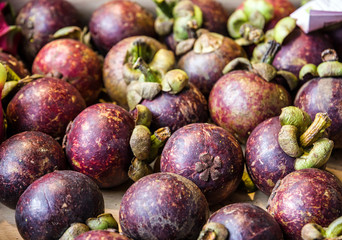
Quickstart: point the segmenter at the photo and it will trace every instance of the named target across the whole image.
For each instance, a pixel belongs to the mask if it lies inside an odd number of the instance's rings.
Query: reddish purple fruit
[[[162,172],[169,172],[178,174],[194,182],[202,191],[210,204],[214,204],[224,200],[232,193],[236,190],[241,179],[244,165],[242,150],[238,142],[229,132],[222,128],[215,125],[204,123],[195,123],[183,127],[179,129],[170,137],[165,146],[162,153],[160,163]]]
[[[134,121],[131,115],[124,109],[116,105],[109,103],[99,103],[86,108],[76,117],[67,131],[65,145],[67,157],[71,166],[74,170],[85,174],[94,179],[97,184],[102,188],[108,188],[117,186],[129,179],[127,173],[131,161],[133,157],[130,147],[129,142],[134,126]]]
[[[62,171],[55,171],[45,175],[34,182],[29,186],[21,196],[16,207],[15,218],[17,227],[20,234],[23,238],[28,240],[59,239],[64,232],[72,223],[79,222],[85,222],[88,218],[96,216],[104,212],[104,201],[103,196],[97,185],[88,177],[78,172],[67,170]]]
[[[19,12],[16,19],[16,24],[21,27],[23,36],[21,44],[20,43],[21,50],[26,61],[31,64],[39,50],[47,43],[53,39],[52,37],[55,32],[60,29],[67,26],[80,26],[79,14],[75,7],[67,1],[63,0],[31,0],[22,7]]]
[[[292,172],[279,181],[273,190],[268,202],[268,211],[280,225],[287,239],[300,240],[301,239],[301,228],[307,223],[316,223],[326,228],[332,221],[341,216],[342,212],[342,184],[338,178],[332,174],[326,171],[314,168],[310,168]]]
[[[158,95],[152,100],[143,100],[140,104],[144,105],[150,110],[152,114],[152,118],[151,129],[155,130],[162,127],[169,127],[171,130],[173,132],[182,127],[188,124],[195,123],[207,122],[208,118],[208,109],[207,102],[204,96],[197,88],[190,84],[190,87],[186,87],[179,93],[175,95],[166,92],[162,92]]]
[[[50,74],[55,77],[61,78],[72,84],[79,91],[86,102],[89,105],[95,102],[101,90],[102,84],[102,63],[95,51],[78,41],[71,39],[59,39],[46,44],[39,52],[35,58],[33,63],[32,70],[32,74]]]
[[[283,235],[279,225],[275,220],[268,212],[261,208],[252,204],[248,203],[233,203],[222,208],[213,213],[208,220],[208,222],[213,222],[223,224],[227,228],[229,232],[229,237],[226,239],[233,240],[245,240],[249,239],[258,240],[283,240]]]
[[[190,240],[197,239],[201,229],[209,217],[209,208],[206,199],[198,187],[191,181],[179,175],[171,173],[155,173],[142,178],[133,184],[126,192],[123,197],[120,205],[119,220],[122,231],[125,235],[134,239],[148,240],[169,239],[177,240],[184,239]]]
[[[40,177],[55,170],[60,170],[65,169],[67,165],[63,150],[59,143],[50,136],[44,133],[35,131],[26,131],[12,136],[0,145],[0,201],[7,206],[14,209],[20,196],[31,183]]]
[[[21,78],[23,78],[29,75],[30,75],[29,71],[27,70],[22,61],[19,60],[10,54],[0,51],[0,63],[1,63],[5,66],[7,65],[12,70]]]
[[[245,153],[247,170],[254,184],[265,194],[270,195],[272,190],[276,184],[278,180],[284,177],[295,170],[294,167],[295,158],[289,156],[280,148],[278,141],[278,137],[281,127],[279,117],[273,117],[262,122],[253,130],[247,141]]]
[[[118,0],[116,1],[110,1],[102,5],[93,12],[89,23],[89,27],[92,38],[97,48],[105,54],[118,42],[125,38],[133,36],[142,35],[154,37],[155,36],[154,25],[154,16],[136,2],[125,0]]]
[[[295,28],[295,30],[286,38],[282,44],[281,49],[277,53],[274,59],[273,64],[278,70],[283,70],[291,72],[298,77],[300,69],[307,63],[311,63],[317,65],[322,61],[320,55],[322,51],[329,48],[333,48],[330,40],[327,35],[321,32],[314,32],[307,34],[303,33],[299,28]]]
[[[214,86],[209,97],[209,110],[212,118],[215,123],[231,132],[240,142],[245,143],[249,135],[256,126],[263,121],[271,117],[279,115],[282,108],[291,104],[290,94],[285,89],[285,88],[275,83],[265,81],[264,79],[255,73],[242,70],[237,70],[222,76]]]
[[[40,131],[48,134],[55,138],[59,139],[63,138],[67,126],[86,106],[84,100],[78,91],[72,85],[65,81],[57,78],[44,77],[29,83],[19,90],[9,103],[7,109],[7,121],[8,119],[10,129],[16,133],[26,131]]]
[[[123,235],[118,233],[106,230],[93,230],[84,233],[76,237],[74,240],[114,240],[130,240],[130,239]]]
[[[334,141],[334,148],[342,148],[342,81],[342,77],[325,77],[323,78],[316,78],[311,80],[307,82],[298,90],[294,103],[294,105],[302,109],[310,115],[313,120],[317,112],[327,112],[329,117],[331,120],[331,126],[327,130],[330,139]]]

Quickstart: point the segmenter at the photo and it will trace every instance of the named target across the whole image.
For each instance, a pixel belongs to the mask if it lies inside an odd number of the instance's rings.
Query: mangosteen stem
[[[328,115],[327,113],[317,113],[313,122],[309,127],[300,137],[300,144],[303,148],[307,147],[311,145],[318,139],[322,136],[326,128],[328,128],[331,124],[331,120]]]
[[[172,9],[173,11],[174,4],[172,5],[173,4],[169,4],[164,0],[153,0],[154,2],[157,6],[162,12],[165,16],[169,18],[173,18]]]
[[[333,141],[326,138],[322,138],[313,143],[313,147],[310,151],[309,153],[305,153],[300,157],[296,159],[294,166],[296,170],[304,169],[309,168],[319,168],[326,164],[330,157],[334,146],[334,142]]]
[[[147,162],[148,163],[149,163],[153,162],[158,155],[159,151],[159,149],[163,147],[166,141],[171,135],[171,131],[169,127],[165,127],[157,129],[151,137],[151,148]]]
[[[135,64],[138,59],[138,58],[142,58],[145,61],[149,62],[152,52],[152,50],[150,46],[145,41],[141,40],[138,40],[133,42],[132,47],[129,52],[130,56],[130,60],[129,60],[132,65]]]
[[[143,125],[147,127],[150,127],[152,119],[152,114],[149,109],[145,106],[140,104],[139,103],[136,107],[135,124],[138,125]]]
[[[145,82],[156,82],[156,83],[160,82],[157,76],[146,63],[143,59],[144,58],[139,57],[133,66],[134,69],[139,69],[141,72],[145,77]]]
[[[99,215],[95,218],[88,218],[86,221],[87,226],[92,230],[104,230],[110,228],[118,229],[118,224],[117,222],[111,213],[104,213]]]
[[[333,238],[338,237],[342,235],[342,217],[339,217],[330,224],[326,229],[326,237],[329,238]]]
[[[200,234],[197,240],[224,240],[228,238],[229,233],[226,227],[222,224],[214,222],[209,222],[204,225]]]
[[[280,44],[273,40],[271,40],[267,43],[269,46],[261,61],[261,62],[266,63],[272,65],[273,60],[277,52],[280,48]]]
[[[321,58],[323,62],[334,61],[338,61],[338,56],[335,50],[333,49],[328,49],[324,50],[321,54]]]

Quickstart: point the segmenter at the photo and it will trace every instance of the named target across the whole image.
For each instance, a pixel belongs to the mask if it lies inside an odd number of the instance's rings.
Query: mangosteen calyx
[[[135,110],[134,115],[135,125],[143,125],[149,128],[151,124],[152,120],[152,114],[150,110],[145,106],[140,104],[139,103],[136,107],[136,112]]]
[[[145,162],[140,160],[136,158],[134,158],[129,168],[128,173],[129,178],[136,182],[137,181],[141,178],[148,175],[153,173],[153,170],[150,165]]]
[[[151,149],[151,133],[148,127],[147,127],[143,125],[136,125],[134,129],[130,138],[130,146],[134,156],[140,160],[144,160],[148,158],[149,157],[149,153]]]
[[[325,131],[331,124],[331,119],[329,118],[327,113],[317,113],[313,122],[311,124],[311,118],[306,112],[296,107],[291,106],[283,108],[279,119],[282,126],[278,136],[278,141],[279,145],[284,152],[291,157],[296,158],[294,166],[296,170],[307,168],[321,168],[329,159],[334,146],[334,142],[324,137]]]
[[[209,53],[213,52],[220,48],[223,43],[224,37],[224,36],[220,34],[207,31],[200,31],[199,34],[200,34],[198,38],[195,42],[193,48],[194,52],[198,54],[202,54]]]
[[[60,240],[68,240],[76,238],[76,237],[85,232],[86,232],[90,231],[90,229],[86,224],[82,223],[72,223],[70,226],[59,239]]]
[[[199,162],[196,162],[195,167],[195,171],[200,174],[199,175],[199,179],[203,181],[208,181],[211,179],[214,181],[218,180],[220,176],[220,172],[217,170],[222,167],[222,161],[220,157],[219,156],[215,156],[215,157],[206,152],[199,154]]]
[[[228,239],[229,232],[227,228],[222,224],[214,222],[207,222],[203,227],[197,240],[224,240]]]
[[[99,215],[95,218],[88,218],[86,221],[87,226],[92,230],[104,230],[109,228],[112,229],[118,229],[118,224],[117,222],[111,213],[104,213]]]
[[[84,44],[91,48],[92,48],[91,44],[90,43],[91,39],[91,35],[86,26],[82,29],[80,27],[76,26],[68,26],[60,29],[55,32],[52,37],[54,40],[57,39],[68,38],[73,39],[79,41]]]
[[[327,240],[338,239],[342,239],[342,217],[339,217],[331,223],[330,223],[328,227],[325,228],[315,223],[309,223],[305,224],[301,231],[301,235],[304,240]]]

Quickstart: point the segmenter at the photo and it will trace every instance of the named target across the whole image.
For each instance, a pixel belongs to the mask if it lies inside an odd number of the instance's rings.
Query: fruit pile
[[[342,55],[342,22],[310,33],[304,33],[289,15],[296,9],[289,0],[244,0],[239,7],[230,13],[217,0],[152,0],[156,10],[152,14],[135,0],[111,0],[95,9],[86,24],[81,20],[79,11],[68,0],[30,0],[15,14],[8,1],[0,3],[0,164],[0,203],[14,210],[16,227],[24,240],[83,239],[185,240],[316,239],[342,239],[342,181],[326,169],[332,154],[342,146],[342,64],[339,59]],[[103,191],[113,191],[124,183],[128,186],[120,202],[119,219],[106,211]],[[267,208],[262,208],[249,202],[234,202],[229,198],[237,191],[247,193],[262,191],[268,199]]]

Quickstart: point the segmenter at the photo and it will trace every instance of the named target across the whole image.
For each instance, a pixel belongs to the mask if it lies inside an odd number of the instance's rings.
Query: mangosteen
[[[69,83],[60,79],[49,77],[44,77],[29,83],[19,90],[9,103],[7,107],[7,118],[9,125],[9,129],[14,133],[18,133],[24,131],[40,131],[48,134],[57,139],[62,139],[64,135],[67,126],[86,106],[85,102],[78,90]]]
[[[128,84],[125,79],[126,79],[127,70],[126,66],[130,64],[134,64],[135,62],[130,63],[130,59],[134,56],[138,54],[137,51],[136,43],[140,42],[142,44],[147,45],[149,50],[144,52],[145,62],[149,63],[152,61],[153,57],[158,50],[167,48],[162,44],[156,40],[150,37],[144,36],[135,36],[133,37],[125,38],[113,46],[106,56],[104,60],[103,73],[103,77],[104,85],[110,98],[114,101],[119,105],[127,109],[128,109],[127,98],[127,86]]]
[[[19,78],[23,78],[29,75],[29,72],[22,61],[14,57],[13,55],[0,51],[0,63],[1,63],[5,66],[7,65],[14,73],[18,75]]]
[[[4,141],[0,146],[0,201],[5,205],[11,208],[15,208],[17,202],[20,196],[32,182],[44,175],[55,170],[61,170],[66,169],[67,165],[63,150],[59,143],[50,136],[44,133],[35,131],[26,131],[15,135]]]
[[[301,73],[303,79],[309,80],[299,89],[295,98],[294,105],[306,111],[311,117],[315,116],[318,112],[326,112],[332,121],[331,126],[327,129],[329,138],[335,142],[335,148],[342,148],[342,113],[341,109],[342,103],[342,74],[340,71],[342,64],[339,62],[335,51],[331,50],[323,51],[323,58],[324,62],[316,66],[309,64],[303,67]],[[329,56],[329,60],[325,58]]]
[[[239,184],[242,176],[244,165],[242,150],[237,140],[226,130],[213,124],[203,123],[195,123],[184,126],[173,133],[163,149],[160,161],[160,168],[161,172],[169,172],[178,174],[194,182],[202,191],[210,204],[214,204],[224,200],[235,191]]]
[[[217,237],[214,239],[241,240],[253,239],[276,240],[283,240],[283,234],[278,223],[275,220],[268,212],[261,208],[250,203],[234,203],[225,206],[213,213],[208,220],[201,233],[199,240],[210,239],[203,236],[212,234],[211,235]],[[227,237],[223,239],[224,227],[227,231]]]
[[[326,171],[314,168],[309,168],[295,171],[289,174],[277,183],[272,192],[268,201],[267,210],[275,219],[279,224],[287,240],[288,239],[301,239],[301,228],[307,223],[316,223],[326,228],[332,221],[341,216],[342,212],[342,184],[338,178],[331,173]]]
[[[83,173],[90,177],[102,188],[108,188],[116,186],[128,180],[127,172],[131,161],[133,157],[129,143],[134,126],[134,121],[129,112],[117,105],[109,103],[99,103],[90,106],[83,110],[74,120],[67,129],[66,135],[64,142],[67,158],[73,170]]]
[[[60,171],[56,171],[47,174],[33,182],[24,192],[21,196],[16,207],[15,215],[16,225],[21,236],[25,239],[39,240],[42,239],[59,239],[66,229],[74,222],[85,222],[88,218],[99,215],[104,212],[104,201],[103,196],[97,185],[88,177],[83,174],[69,170],[64,170]]]
[[[95,240],[129,240],[129,238],[123,235],[113,231],[107,230],[93,230],[84,233],[76,237],[74,240],[86,240],[90,239]]]
[[[18,26],[14,25],[14,12],[11,7],[9,3],[5,1],[1,1],[3,2],[0,2],[0,53],[3,51],[10,54],[15,55],[17,55],[17,51],[19,42],[21,38],[21,30]]]
[[[53,39],[53,34],[61,28],[68,26],[81,26],[79,13],[73,5],[67,1],[63,0],[30,0],[21,8],[16,18],[16,24],[21,28],[23,37],[20,46],[20,50],[22,53],[24,60],[30,65],[33,61],[39,50],[47,43]]]
[[[97,8],[92,14],[89,24],[89,29],[95,46],[105,55],[112,47],[125,38],[133,36],[142,35],[153,37],[156,35],[154,29],[154,16],[138,3],[128,0],[118,0],[114,1],[110,1]]]
[[[270,64],[272,57],[278,46],[275,42],[271,42],[271,46],[265,57],[265,62],[252,65],[246,58],[238,58],[230,62],[223,70],[225,74],[216,82],[209,95],[209,109],[211,117],[215,123],[231,132],[241,143],[245,143],[252,130],[261,122],[271,117],[279,115],[282,108],[291,104],[291,97],[287,90],[282,86],[271,81],[274,78],[279,74],[285,77],[289,75],[293,78],[292,74],[285,74],[278,71]],[[237,68],[248,70],[234,70]]]
[[[129,237],[135,239],[157,240],[160,239],[187,239],[189,240],[196,239],[202,227],[209,217],[209,208],[205,197],[197,186],[191,181],[179,175],[171,173],[155,173],[142,178],[129,187],[122,199],[119,212],[119,221],[123,233]]]
[[[178,63],[178,67],[183,70],[188,74],[190,83],[193,83],[207,98],[215,82],[223,75],[222,70],[230,61],[238,57],[246,57],[245,51],[231,39],[218,34],[202,31],[198,39],[194,42],[194,46],[192,50],[181,57]]]
[[[94,104],[101,90],[102,84],[102,62],[98,56],[93,50],[77,40],[69,39],[59,39],[48,43],[39,51],[33,62],[32,71],[33,74],[48,74],[51,76],[61,78],[70,83],[79,91],[86,102],[87,105]]]

